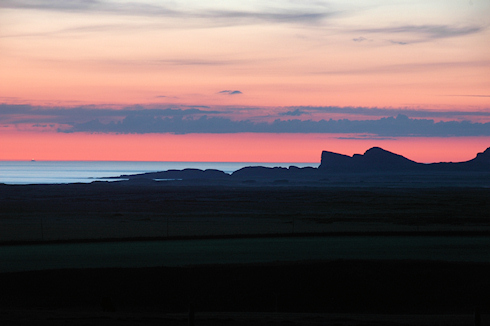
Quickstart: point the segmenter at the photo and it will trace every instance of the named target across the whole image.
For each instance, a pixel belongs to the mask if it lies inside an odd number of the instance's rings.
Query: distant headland
[[[372,147],[363,154],[355,154],[351,157],[346,155],[325,151],[322,152],[321,163],[318,169],[321,171],[344,172],[401,172],[410,171],[427,172],[450,171],[470,172],[481,171],[490,171],[490,147],[483,152],[477,154],[476,157],[468,161],[454,163],[450,162],[430,163],[429,164],[416,162],[397,154],[390,152],[379,147]]]
[[[490,173],[490,147],[483,152],[477,154],[475,158],[468,161],[460,162],[418,163],[403,156],[383,149],[379,147],[372,147],[363,154],[345,155],[324,150],[321,155],[321,161],[319,167],[305,167],[301,168],[294,166],[286,167],[275,167],[251,166],[242,168],[229,174],[219,170],[211,169],[202,170],[196,169],[171,170],[133,175],[123,175],[119,178],[125,178],[131,181],[143,181],[147,180],[164,181],[174,181],[178,180],[191,181],[239,181],[245,183],[252,183],[264,181],[273,182],[277,184],[286,183],[290,181],[324,181],[332,175],[354,175],[365,174],[386,175],[400,174],[435,175],[456,175],[472,173]]]

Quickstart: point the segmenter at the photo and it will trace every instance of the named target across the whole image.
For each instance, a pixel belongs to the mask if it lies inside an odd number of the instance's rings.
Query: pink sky
[[[173,2],[151,0],[87,2],[83,1],[7,0],[0,3],[0,124],[1,160],[31,159],[58,160],[269,161],[316,162],[322,149],[348,154],[363,152],[371,146],[380,146],[419,161],[427,162],[469,159],[490,145],[488,127],[475,124],[490,122],[490,31],[488,22],[490,2],[481,0],[413,1],[246,1],[208,2],[185,0]],[[202,107],[197,115],[187,114],[186,119],[197,119],[203,115],[239,121],[270,122],[278,119],[321,120],[356,120],[379,119],[402,114],[412,119],[433,119],[437,121],[471,121],[469,136],[459,129],[455,133],[436,131],[411,135],[380,133],[367,140],[331,132],[269,133],[194,131],[184,136],[163,129],[147,134],[141,130],[124,129],[117,134],[108,129],[99,133],[82,124],[95,120],[104,123],[123,120],[126,116],[100,115],[95,111],[110,108],[119,109],[140,104],[142,109]],[[17,105],[52,110],[53,114],[38,115]],[[371,109],[353,113],[342,109],[347,107]],[[75,114],[73,109],[81,106],[91,109]],[[58,131],[59,127],[75,132],[69,135]],[[323,107],[339,107],[337,111],[317,109]],[[68,114],[60,114],[51,108],[67,110]],[[298,106],[312,108],[295,111]]]
[[[0,139],[2,154],[10,160],[102,160],[139,161],[175,161],[272,162],[293,162],[320,163],[321,150],[326,150],[350,155],[363,153],[371,147],[378,146],[416,161],[425,163],[440,162],[459,162],[474,158],[478,152],[484,151],[490,142],[490,137],[448,137],[380,139],[374,140],[348,140],[336,138],[343,135],[308,134],[231,134],[226,136],[214,134],[195,134],[183,135],[161,134],[128,135],[75,133],[71,134],[39,133],[24,132],[26,133],[5,133]]]

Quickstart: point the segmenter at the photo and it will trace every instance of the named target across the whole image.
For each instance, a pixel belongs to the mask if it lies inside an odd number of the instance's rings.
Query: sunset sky
[[[178,1],[36,0],[1,0],[0,5],[0,160],[86,160],[319,162],[321,151],[328,150],[351,155],[377,145],[420,162],[469,160],[490,145],[490,0],[342,0]]]

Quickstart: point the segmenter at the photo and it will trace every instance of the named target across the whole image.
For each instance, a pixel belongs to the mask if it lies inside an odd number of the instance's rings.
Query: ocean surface
[[[76,183],[88,183],[108,177],[116,177],[122,175],[137,174],[141,173],[163,171],[173,169],[181,170],[186,168],[209,169],[215,169],[230,173],[247,166],[288,167],[292,165],[299,167],[304,167],[308,166],[317,167],[320,163],[264,163],[242,162],[145,162],[123,161],[0,161],[0,183],[9,184],[53,184]]]

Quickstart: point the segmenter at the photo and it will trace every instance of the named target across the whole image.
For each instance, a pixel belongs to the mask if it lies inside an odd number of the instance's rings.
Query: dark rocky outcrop
[[[378,147],[374,147],[361,154],[355,154],[350,156],[324,151],[322,153],[321,163],[318,169],[321,172],[345,172],[343,173],[374,172],[378,173],[387,172],[424,172],[429,173],[455,171],[456,172],[477,172],[486,171],[490,172],[490,148],[479,154],[473,159],[465,162],[451,163],[446,162],[426,164],[416,162],[394,153],[390,152]]]
[[[397,154],[390,152],[378,147],[373,147],[365,152],[364,154],[354,154],[352,157],[335,153],[324,151],[322,154],[321,163],[319,167],[319,171],[351,172],[379,172],[388,171],[411,170],[418,170],[422,164],[415,162]]]

